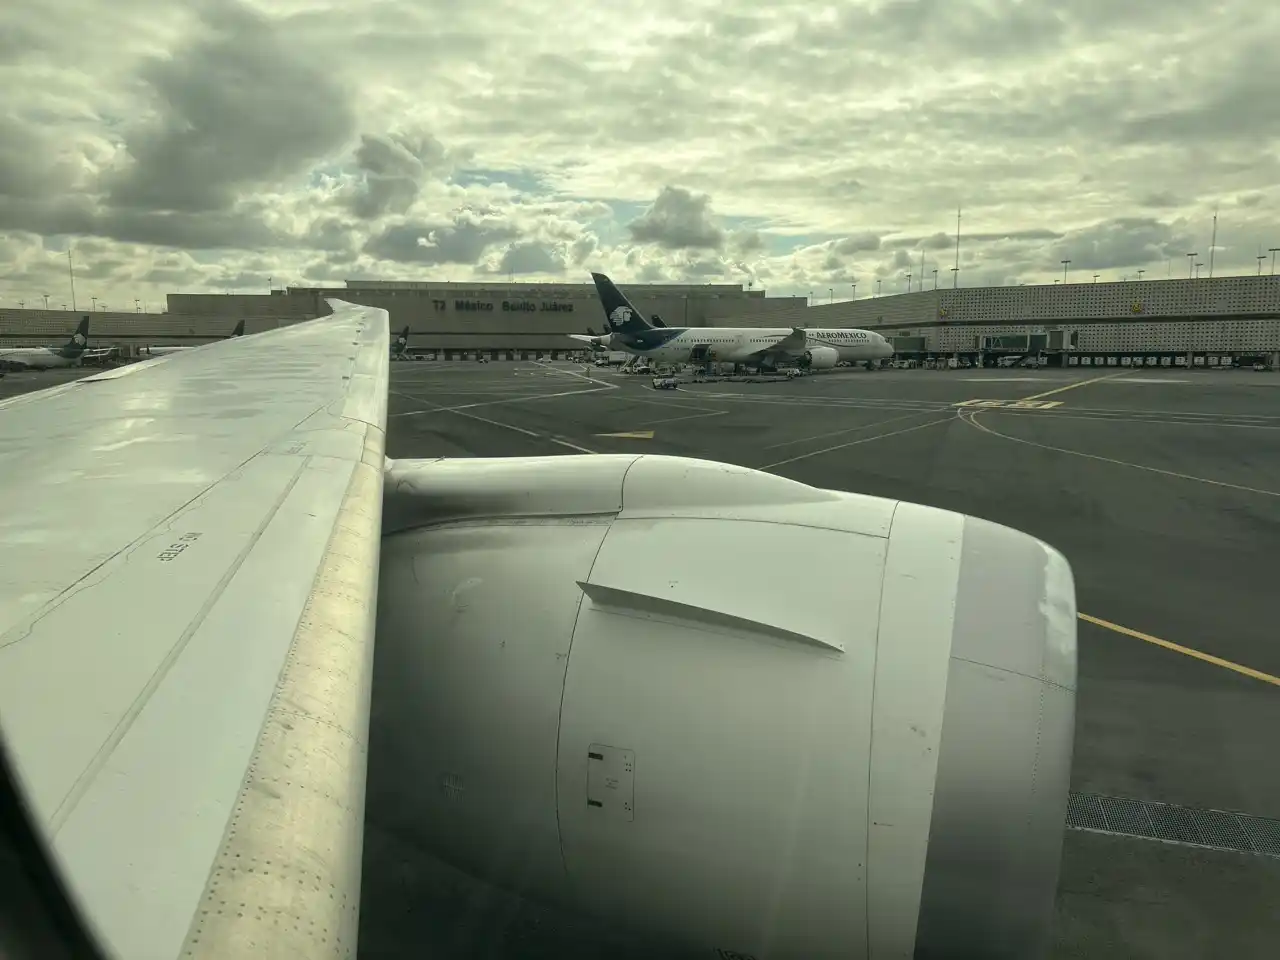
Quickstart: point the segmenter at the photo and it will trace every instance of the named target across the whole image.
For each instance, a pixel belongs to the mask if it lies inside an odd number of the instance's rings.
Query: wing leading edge
[[[0,726],[32,811],[82,912],[108,953],[129,958],[218,957],[260,954],[342,957],[353,954],[357,928],[369,690],[378,566],[389,347],[386,312],[331,300],[332,316],[187,352],[126,377],[91,377],[32,402],[0,409],[0,495],[8,506],[0,525]]]

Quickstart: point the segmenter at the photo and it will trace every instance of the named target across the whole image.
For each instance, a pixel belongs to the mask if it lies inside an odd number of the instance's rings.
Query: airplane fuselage
[[[79,355],[72,357],[65,356],[56,350],[45,348],[7,348],[0,351],[0,365],[36,370],[69,367],[79,365],[81,359]]]
[[[658,362],[685,363],[701,359],[730,363],[754,363],[762,352],[793,334],[792,328],[669,328],[649,329],[632,333],[613,333],[608,336],[608,348],[626,351]],[[840,361],[872,361],[892,356],[893,349],[881,336],[868,331],[846,328],[814,328],[806,331],[806,350],[829,348],[835,350]]]

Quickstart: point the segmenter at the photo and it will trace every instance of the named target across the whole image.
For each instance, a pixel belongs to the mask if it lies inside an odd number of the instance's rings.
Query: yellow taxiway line
[[[1051,396],[1091,384],[1115,378],[1126,375],[1129,371],[1110,374],[1072,383],[1055,389],[1020,399],[1024,400],[1036,400]]]
[[[1280,678],[1252,668],[1245,666],[1178,644],[1078,611],[1078,619],[1103,628],[1167,649],[1275,686],[1280,687]]]

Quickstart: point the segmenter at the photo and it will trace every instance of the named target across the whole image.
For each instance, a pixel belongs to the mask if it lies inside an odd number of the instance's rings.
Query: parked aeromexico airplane
[[[834,368],[841,361],[874,363],[893,355],[893,347],[882,335],[871,331],[849,328],[812,328],[656,327],[648,323],[606,275],[592,273],[609,325],[609,332],[604,335],[568,335],[573,339],[612,350],[621,350],[657,361],[673,363],[724,362],[770,368],[789,360],[797,361],[803,366],[818,369]]]
[[[45,369],[74,366],[79,364],[86,350],[90,318],[84,315],[71,339],[61,347],[8,348],[0,349],[0,366],[16,369]]]
[[[179,346],[146,346],[139,349],[139,356],[163,356],[198,348],[204,345],[183,345]],[[231,334],[223,339],[230,339],[244,335],[245,320],[241,319],[236,325]]]

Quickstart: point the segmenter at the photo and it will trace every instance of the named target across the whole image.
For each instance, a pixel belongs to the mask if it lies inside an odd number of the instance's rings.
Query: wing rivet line
[[[383,433],[375,427],[367,427],[365,454],[355,466],[333,532],[303,611],[210,878],[182,954],[189,959],[261,956],[349,960],[354,957],[358,929],[369,697],[381,519]]]

